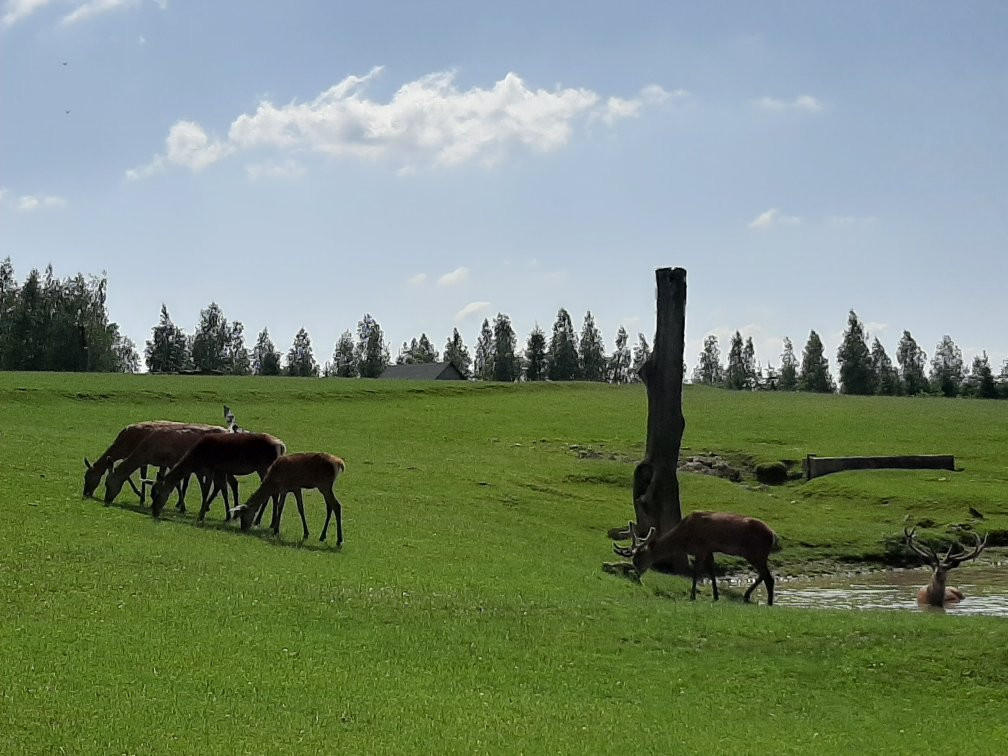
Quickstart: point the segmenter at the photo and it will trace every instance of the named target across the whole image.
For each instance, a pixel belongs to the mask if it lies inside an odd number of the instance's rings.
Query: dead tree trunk
[[[681,268],[664,268],[656,270],[657,288],[657,325],[652,353],[639,371],[646,388],[648,399],[648,419],[645,457],[636,467],[633,480],[633,500],[636,516],[636,532],[643,536],[654,526],[657,536],[664,534],[682,519],[677,468],[685,422],[682,410],[682,391],[684,375],[685,308],[686,302],[686,270]],[[685,573],[689,568],[686,554],[679,554],[670,562],[655,567]]]

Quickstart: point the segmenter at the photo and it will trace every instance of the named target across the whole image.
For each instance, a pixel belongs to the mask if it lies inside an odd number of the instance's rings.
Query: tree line
[[[790,338],[784,338],[779,367],[757,363],[752,337],[743,340],[739,330],[733,334],[724,366],[717,337],[707,335],[691,382],[737,390],[790,390],[868,395],[933,395],[1008,399],[1008,360],[996,377],[985,351],[965,366],[960,348],[946,334],[938,344],[930,361],[908,331],[904,331],[897,348],[895,365],[877,337],[869,347],[866,329],[852,309],[837,355],[840,381],[834,381],[820,336],[812,329],[799,362]],[[135,345],[107,316],[107,276],[56,278],[50,264],[43,273],[32,269],[22,285],[18,283],[9,257],[0,264],[0,370],[138,372],[141,360]],[[468,379],[502,381],[596,381],[620,384],[638,381],[638,371],[651,352],[643,333],[632,347],[626,329],[620,325],[612,352],[608,355],[591,312],[587,311],[578,333],[566,308],[559,309],[550,334],[535,325],[521,349],[509,316],[501,313],[483,322],[472,353],[455,327],[440,353],[426,333],[401,344],[394,364],[449,361]],[[218,304],[211,302],[201,313],[194,333],[187,334],[173,322],[164,304],[142,354],[150,372],[347,377],[377,378],[393,361],[382,328],[373,316],[366,312],[353,331],[345,330],[336,342],[331,358],[319,365],[307,330],[301,327],[285,355],[279,352],[265,327],[248,350],[243,323],[228,321]]]
[[[78,275],[64,279],[55,277],[51,264],[41,273],[34,268],[20,285],[16,279],[11,261],[9,256],[0,263],[0,370],[134,372],[139,369],[139,360],[134,343],[121,333],[117,324],[109,321],[106,307],[107,279],[104,272],[101,277]]]
[[[450,362],[468,379],[500,381],[579,380],[627,383],[638,380],[637,371],[650,354],[650,348],[642,333],[631,350],[628,332],[620,326],[613,353],[608,356],[591,312],[587,312],[579,335],[575,330],[569,313],[560,307],[550,337],[536,324],[522,350],[518,348],[518,340],[508,315],[499,312],[492,322],[485,318],[472,353],[455,327],[440,353],[425,332],[400,347],[394,364]],[[241,375],[273,375],[377,378],[392,362],[391,353],[380,324],[367,312],[357,324],[355,332],[346,329],[337,340],[331,358],[322,365],[316,360],[309,333],[301,327],[285,357],[280,354],[265,327],[250,352],[244,345],[244,326],[238,321],[229,323],[218,304],[212,303],[201,311],[196,331],[190,336],[173,323],[165,305],[143,353],[150,372],[204,372]]]
[[[832,377],[821,338],[815,330],[811,330],[799,363],[790,338],[784,338],[779,368],[768,365],[764,370],[756,360],[752,337],[743,340],[739,330],[732,336],[726,365],[722,365],[718,338],[713,335],[707,336],[692,378],[692,382],[737,390],[784,390],[863,395],[913,396],[926,394],[950,397],[1008,398],[1008,360],[1002,367],[999,375],[995,376],[985,351],[975,357],[970,367],[964,364],[961,350],[948,335],[942,337],[930,361],[908,330],[904,330],[897,347],[895,365],[876,336],[869,348],[867,333],[855,311],[851,310],[837,357],[839,368],[839,384]]]

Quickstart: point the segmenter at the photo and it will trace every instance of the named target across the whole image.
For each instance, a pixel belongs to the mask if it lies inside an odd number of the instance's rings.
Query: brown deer
[[[171,491],[182,480],[193,474],[208,476],[213,482],[213,491],[205,492],[198,519],[203,520],[214,497],[223,490],[226,476],[234,476],[258,473],[260,479],[264,479],[271,464],[287,450],[282,441],[268,434],[258,433],[217,433],[202,436],[168,472],[161,480],[155,482],[152,489],[152,515],[159,516]],[[237,493],[235,489],[235,504],[238,504]]]
[[[957,543],[949,547],[944,556],[939,556],[935,550],[916,539],[915,528],[908,530],[904,526],[904,532],[908,547],[921,557],[924,563],[932,568],[933,573],[929,584],[919,589],[917,596],[917,603],[923,606],[942,607],[959,602],[965,597],[961,590],[946,586],[949,570],[956,568],[964,562],[977,558],[986,547],[987,535],[982,539],[975,533],[971,533],[975,541],[972,551],[967,552],[961,544]],[[952,553],[957,546],[957,551]]]
[[[719,599],[715,573],[714,554],[718,552],[745,558],[758,574],[758,579],[745,591],[744,600],[748,602],[751,595],[761,582],[766,584],[769,605],[773,604],[774,579],[768,565],[769,553],[780,549],[778,536],[765,523],[758,519],[729,513],[715,512],[692,512],[657,540],[653,526],[643,538],[638,538],[632,521],[628,528],[632,543],[630,547],[622,547],[613,543],[614,552],[631,560],[639,578],[657,561],[667,560],[674,552],[684,552],[694,558],[691,599],[696,599],[696,588],[701,568],[706,568],[711,579],[714,601]]]
[[[85,466],[84,483],[82,497],[87,498],[93,495],[105,474],[118,461],[126,458],[147,436],[158,429],[187,427],[185,423],[169,421],[148,421],[129,425],[122,429],[108,448],[96,460],[93,465],[85,456],[84,461]],[[142,501],[144,497],[144,489],[138,489],[131,479],[127,481]],[[146,477],[146,469],[141,467],[141,476]]]
[[[159,468],[159,479],[168,468],[179,462],[185,454],[199,439],[208,434],[219,434],[229,432],[225,427],[193,424],[179,427],[168,427],[158,428],[149,433],[123,461],[108,472],[104,499],[107,505],[113,501],[134,472],[152,466]],[[181,511],[185,511],[184,500],[189,480],[188,476],[178,482],[176,487],[179,493],[178,507]],[[208,481],[201,477],[200,484],[205,498]],[[141,486],[146,487],[151,481],[143,480]],[[233,488],[238,485],[235,480]],[[141,494],[141,502],[145,498]]]
[[[327,506],[326,518],[319,541],[325,541],[331,517],[335,514],[337,531],[337,545],[343,544],[341,505],[333,491],[335,482],[345,469],[345,463],[341,458],[325,453],[298,453],[280,457],[270,467],[258,490],[251,495],[245,503],[232,510],[231,519],[240,517],[242,531],[248,531],[252,525],[260,522],[269,498],[273,497],[274,509],[271,525],[274,535],[278,535],[285,502],[288,493],[294,493],[303,527],[303,538],[307,539],[309,535],[301,489],[315,488],[322,494]]]

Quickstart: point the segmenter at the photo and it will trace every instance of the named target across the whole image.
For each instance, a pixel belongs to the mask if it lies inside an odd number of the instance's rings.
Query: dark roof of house
[[[438,363],[420,363],[388,366],[378,378],[382,379],[419,380],[464,380],[465,378],[451,362],[440,362]]]

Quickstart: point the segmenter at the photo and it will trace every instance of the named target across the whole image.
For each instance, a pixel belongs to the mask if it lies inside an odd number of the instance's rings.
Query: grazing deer
[[[656,540],[653,526],[642,539],[637,536],[632,521],[628,527],[632,543],[630,547],[622,547],[614,543],[613,548],[618,555],[631,559],[639,579],[655,562],[669,559],[674,552],[684,552],[694,558],[691,600],[696,598],[697,583],[701,568],[706,567],[711,580],[714,600],[719,598],[715,574],[714,554],[718,552],[741,557],[747,560],[760,576],[745,592],[744,600],[748,602],[751,595],[761,582],[765,583],[768,596],[768,606],[773,604],[774,579],[768,565],[769,553],[780,549],[778,536],[761,520],[735,514],[716,512],[692,512],[666,533]]]
[[[85,456],[84,460],[85,468],[83,492],[82,498],[91,497],[99,486],[105,473],[113,467],[114,463],[125,458],[149,435],[156,430],[168,428],[180,428],[188,426],[184,423],[169,421],[149,421],[129,425],[122,429],[109,447],[96,460],[93,465]],[[138,489],[131,479],[127,481],[142,501],[144,497],[144,489]],[[141,476],[146,477],[146,468],[141,467]]]
[[[940,556],[930,547],[918,541],[915,535],[915,528],[908,530],[904,526],[904,532],[908,547],[921,557],[925,564],[933,569],[933,573],[929,584],[919,589],[917,596],[917,604],[938,607],[960,602],[965,596],[960,590],[946,586],[948,571],[959,566],[964,562],[974,559],[986,548],[987,535],[982,539],[975,533],[971,534],[975,540],[973,550],[967,553],[964,547],[957,543],[949,547],[944,556]],[[951,553],[956,546],[960,547],[956,553]]]
[[[315,488],[322,494],[327,506],[326,518],[319,541],[325,541],[331,516],[336,515],[337,545],[343,544],[341,505],[333,491],[335,481],[345,469],[345,463],[341,458],[325,453],[298,453],[280,457],[270,467],[258,490],[252,494],[246,502],[232,510],[231,519],[240,517],[242,531],[248,531],[254,522],[259,524],[269,498],[273,498],[274,508],[271,526],[275,536],[279,534],[280,522],[287,494],[294,493],[303,527],[303,538],[307,539],[309,535],[302,497],[302,489]]]
[[[112,502],[120,492],[124,484],[136,470],[145,470],[147,466],[154,466],[160,469],[158,478],[162,477],[166,469],[179,462],[188,450],[205,435],[228,433],[227,429],[219,426],[199,425],[180,426],[155,429],[118,465],[108,472],[104,500],[107,504]],[[185,511],[184,500],[189,480],[188,475],[176,485],[179,494],[179,510]],[[200,483],[205,498],[207,481],[201,478]],[[151,482],[144,480],[141,485],[145,486]],[[235,480],[233,488],[238,485]]]
[[[235,476],[256,473],[264,480],[269,466],[287,450],[282,441],[268,434],[256,433],[216,433],[202,436],[152,489],[152,515],[159,516],[171,491],[179,482],[194,473],[207,476],[213,481],[213,488],[208,497],[205,492],[198,519],[203,520],[215,495],[223,489],[225,476]],[[235,487],[235,505],[239,504]]]

